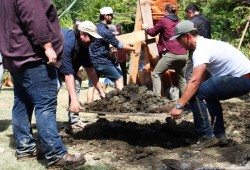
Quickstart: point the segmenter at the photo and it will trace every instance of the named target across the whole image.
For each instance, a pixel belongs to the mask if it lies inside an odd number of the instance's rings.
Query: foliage
[[[246,25],[247,19],[250,13],[250,1],[234,0],[177,0],[179,5],[179,9],[178,16],[182,19],[187,19],[184,9],[189,3],[193,3],[197,4],[200,8],[203,15],[210,19],[212,27],[212,38],[226,41],[237,47],[239,43],[244,29]],[[77,18],[81,20],[89,20],[95,23],[97,23],[99,19],[99,9],[105,6],[109,6],[112,7],[115,13],[114,23],[121,23],[123,26],[123,32],[132,32],[134,28],[134,23],[136,12],[136,0],[78,0],[74,5],[60,20],[62,27],[71,28],[74,19]],[[59,16],[74,0],[53,0],[57,8]],[[250,55],[248,54],[250,46],[249,40],[250,38],[249,28],[245,36],[242,44],[241,49],[246,55]]]
[[[247,18],[250,13],[250,2],[237,0],[200,0],[178,0],[180,9],[179,16],[183,19],[185,18],[185,14],[184,10],[186,6],[190,3],[194,3],[198,5],[202,11],[203,15],[210,19],[212,28],[212,35],[213,39],[217,39],[228,42],[236,47],[238,47],[242,34],[247,22]],[[250,57],[249,51],[250,45],[249,41],[250,35],[249,27],[241,47],[241,51]]]
[[[130,32],[133,30],[135,17],[136,7],[136,1],[124,0],[123,1],[119,0],[87,0],[81,1],[83,0],[77,0],[73,7],[67,12],[67,14],[61,17],[60,20],[61,26],[67,28],[71,28],[74,19],[77,18],[83,21],[84,20],[89,20],[95,23],[99,22],[99,10],[103,7],[108,6],[112,7],[112,8],[114,12],[114,18],[113,23],[121,23],[123,26],[123,31],[126,32]],[[59,15],[75,0],[53,0],[56,6]]]

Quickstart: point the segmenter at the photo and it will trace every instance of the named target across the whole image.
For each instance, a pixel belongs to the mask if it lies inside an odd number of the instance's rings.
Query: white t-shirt
[[[245,74],[250,73],[250,60],[238,50],[234,47],[227,43],[220,41],[209,39],[207,39],[201,36],[198,36],[196,44],[196,48],[193,54],[193,67],[195,67],[202,64],[206,64],[206,68],[214,77],[230,75],[236,77],[240,77]]]

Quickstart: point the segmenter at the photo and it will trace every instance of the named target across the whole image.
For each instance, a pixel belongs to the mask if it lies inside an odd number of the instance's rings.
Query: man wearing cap
[[[219,101],[243,95],[250,92],[250,60],[234,47],[225,42],[209,39],[199,36],[199,32],[194,26],[193,22],[186,20],[175,26],[175,34],[170,40],[177,39],[184,48],[188,50],[194,50],[192,58],[194,64],[191,79],[188,83],[182,96],[177,102],[176,107],[172,109],[171,114],[174,118],[180,118],[184,107],[190,99],[194,99],[193,106],[191,107],[194,117],[194,121],[200,140],[197,149],[202,149],[208,147],[214,146],[219,144],[219,140],[221,137],[225,137],[225,129],[223,119],[222,107]],[[204,81],[206,70],[213,76]],[[210,124],[207,108],[210,114],[212,124]],[[203,104],[203,100],[205,100],[207,107]]]
[[[69,101],[70,105],[69,110],[69,127],[71,130],[77,128],[83,128],[85,124],[81,121],[78,113],[81,107],[79,101],[79,97],[81,85],[81,78],[76,74],[81,66],[85,67],[85,69],[89,78],[93,83],[99,93],[101,98],[105,98],[105,94],[100,84],[96,73],[90,60],[88,47],[95,38],[100,39],[101,37],[97,32],[96,26],[92,22],[88,21],[84,21],[79,24],[75,30],[62,29],[64,37],[64,59],[62,65],[58,71],[64,75],[65,82],[69,95]]]
[[[102,36],[102,39],[96,39],[90,46],[90,52],[91,60],[95,68],[98,75],[98,76],[103,75],[116,83],[116,85],[117,89],[122,90],[124,86],[123,81],[123,79],[121,71],[115,66],[115,62],[116,60],[111,57],[110,56],[109,51],[109,47],[110,43],[111,45],[119,50],[130,50],[135,51],[135,48],[125,44],[117,40],[107,26],[107,25],[112,24],[113,15],[113,11],[111,7],[104,7],[100,9],[100,21],[97,25],[97,28],[98,34]],[[135,54],[139,54],[138,50]]]
[[[89,103],[93,102],[94,98],[95,87],[93,86],[91,81],[89,81],[89,87],[87,91],[87,103]],[[103,90],[105,91],[109,84],[110,84],[111,86],[112,82],[115,88],[115,83],[110,80],[109,78],[105,77],[103,84]],[[111,24],[109,25],[108,26],[109,30],[111,31],[114,36],[118,35],[119,33],[117,30],[115,25]],[[114,58],[116,60],[117,55],[117,51],[114,47],[110,47],[110,57]]]

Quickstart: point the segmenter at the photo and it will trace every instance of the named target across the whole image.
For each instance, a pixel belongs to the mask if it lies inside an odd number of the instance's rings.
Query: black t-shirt
[[[192,21],[199,31],[199,35],[200,35],[206,38],[211,39],[211,25],[209,20],[200,14],[193,16],[192,20],[191,18],[190,20]]]

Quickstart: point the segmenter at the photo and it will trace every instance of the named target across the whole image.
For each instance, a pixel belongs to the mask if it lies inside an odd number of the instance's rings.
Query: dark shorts
[[[122,73],[120,69],[117,67],[113,65],[114,66],[101,65],[97,65],[99,66],[95,66],[95,69],[97,73],[98,77],[103,76],[108,78],[112,81],[114,82],[115,81],[121,78],[122,77]],[[89,87],[92,87],[93,85],[93,84],[90,80],[89,82]]]

